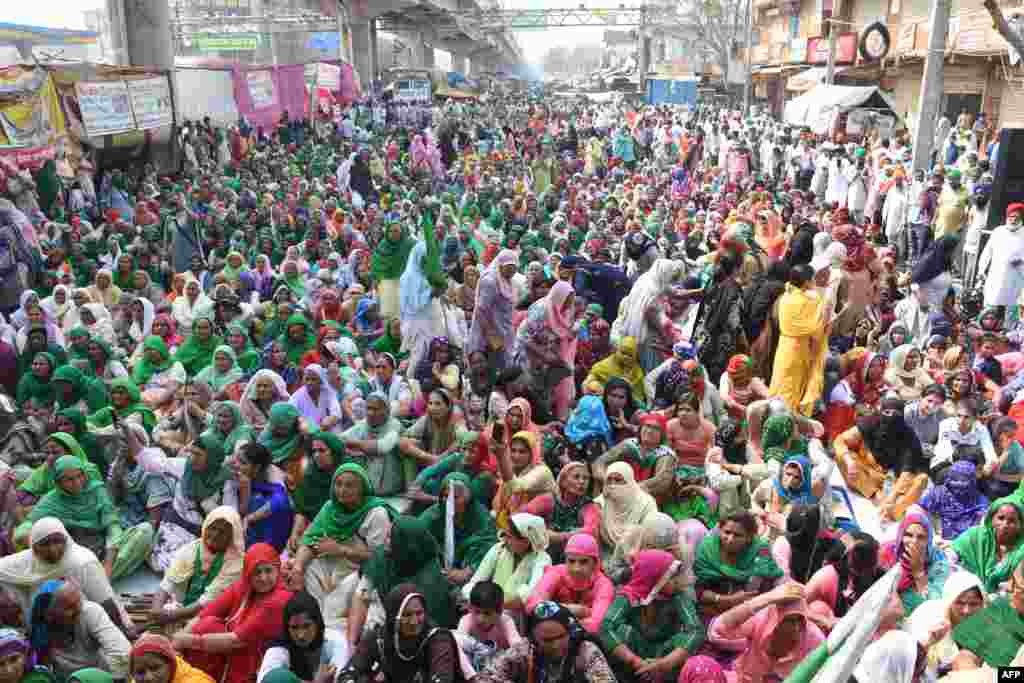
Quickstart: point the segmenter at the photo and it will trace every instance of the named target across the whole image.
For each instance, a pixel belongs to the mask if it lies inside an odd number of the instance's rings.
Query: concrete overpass
[[[451,53],[453,60],[453,69],[468,74],[492,71],[503,66],[518,64],[522,58],[520,49],[510,34],[501,30],[479,30],[459,17],[467,12],[495,9],[499,5],[496,0],[367,0],[355,3],[350,12],[350,26],[353,43],[354,65],[365,84],[371,75],[378,75],[381,70],[377,36],[378,30],[395,33],[414,46],[415,66],[429,69],[434,67],[434,49],[441,49]]]

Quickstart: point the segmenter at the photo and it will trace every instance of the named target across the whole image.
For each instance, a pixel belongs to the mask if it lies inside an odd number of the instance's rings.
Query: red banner
[[[846,65],[853,64],[856,58],[858,42],[858,35],[854,33],[845,33],[838,36],[835,64],[840,65]],[[805,62],[812,65],[824,65],[828,63],[829,43],[828,38],[820,37],[808,38]]]

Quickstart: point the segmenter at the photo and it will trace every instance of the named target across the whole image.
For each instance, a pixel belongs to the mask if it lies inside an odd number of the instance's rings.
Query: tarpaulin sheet
[[[833,114],[837,112],[843,112],[862,105],[877,94],[890,110],[895,111],[895,101],[875,86],[858,87],[854,86],[820,85],[786,104],[784,115],[785,124],[801,126],[809,126],[815,133],[823,134],[827,131]]]

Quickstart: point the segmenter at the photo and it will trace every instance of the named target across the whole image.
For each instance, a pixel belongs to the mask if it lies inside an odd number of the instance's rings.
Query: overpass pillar
[[[418,37],[414,45],[414,58],[415,66],[419,68],[434,69],[434,49],[427,44],[425,35],[421,33]]]
[[[469,57],[461,57],[453,55],[452,58],[452,67],[454,71],[461,73],[465,76],[469,73]]]
[[[169,0],[123,0],[123,11],[126,48],[129,64],[133,66],[145,66],[160,69],[174,69],[174,51],[172,41]]]
[[[354,62],[353,67],[358,72],[363,94],[369,93],[375,76],[375,60],[373,55],[371,34],[376,32],[371,29],[372,24],[368,21],[352,22],[351,29],[353,58]]]

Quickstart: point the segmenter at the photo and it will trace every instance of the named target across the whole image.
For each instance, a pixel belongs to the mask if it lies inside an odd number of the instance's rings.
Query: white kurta
[[[994,230],[981,255],[978,268],[978,276],[984,276],[987,270],[984,289],[984,301],[986,306],[1009,306],[1016,305],[1024,285],[1024,231],[1019,227],[1011,231],[1011,226],[1003,225]],[[1016,266],[1012,265],[1012,261],[1020,261],[1022,265]]]

